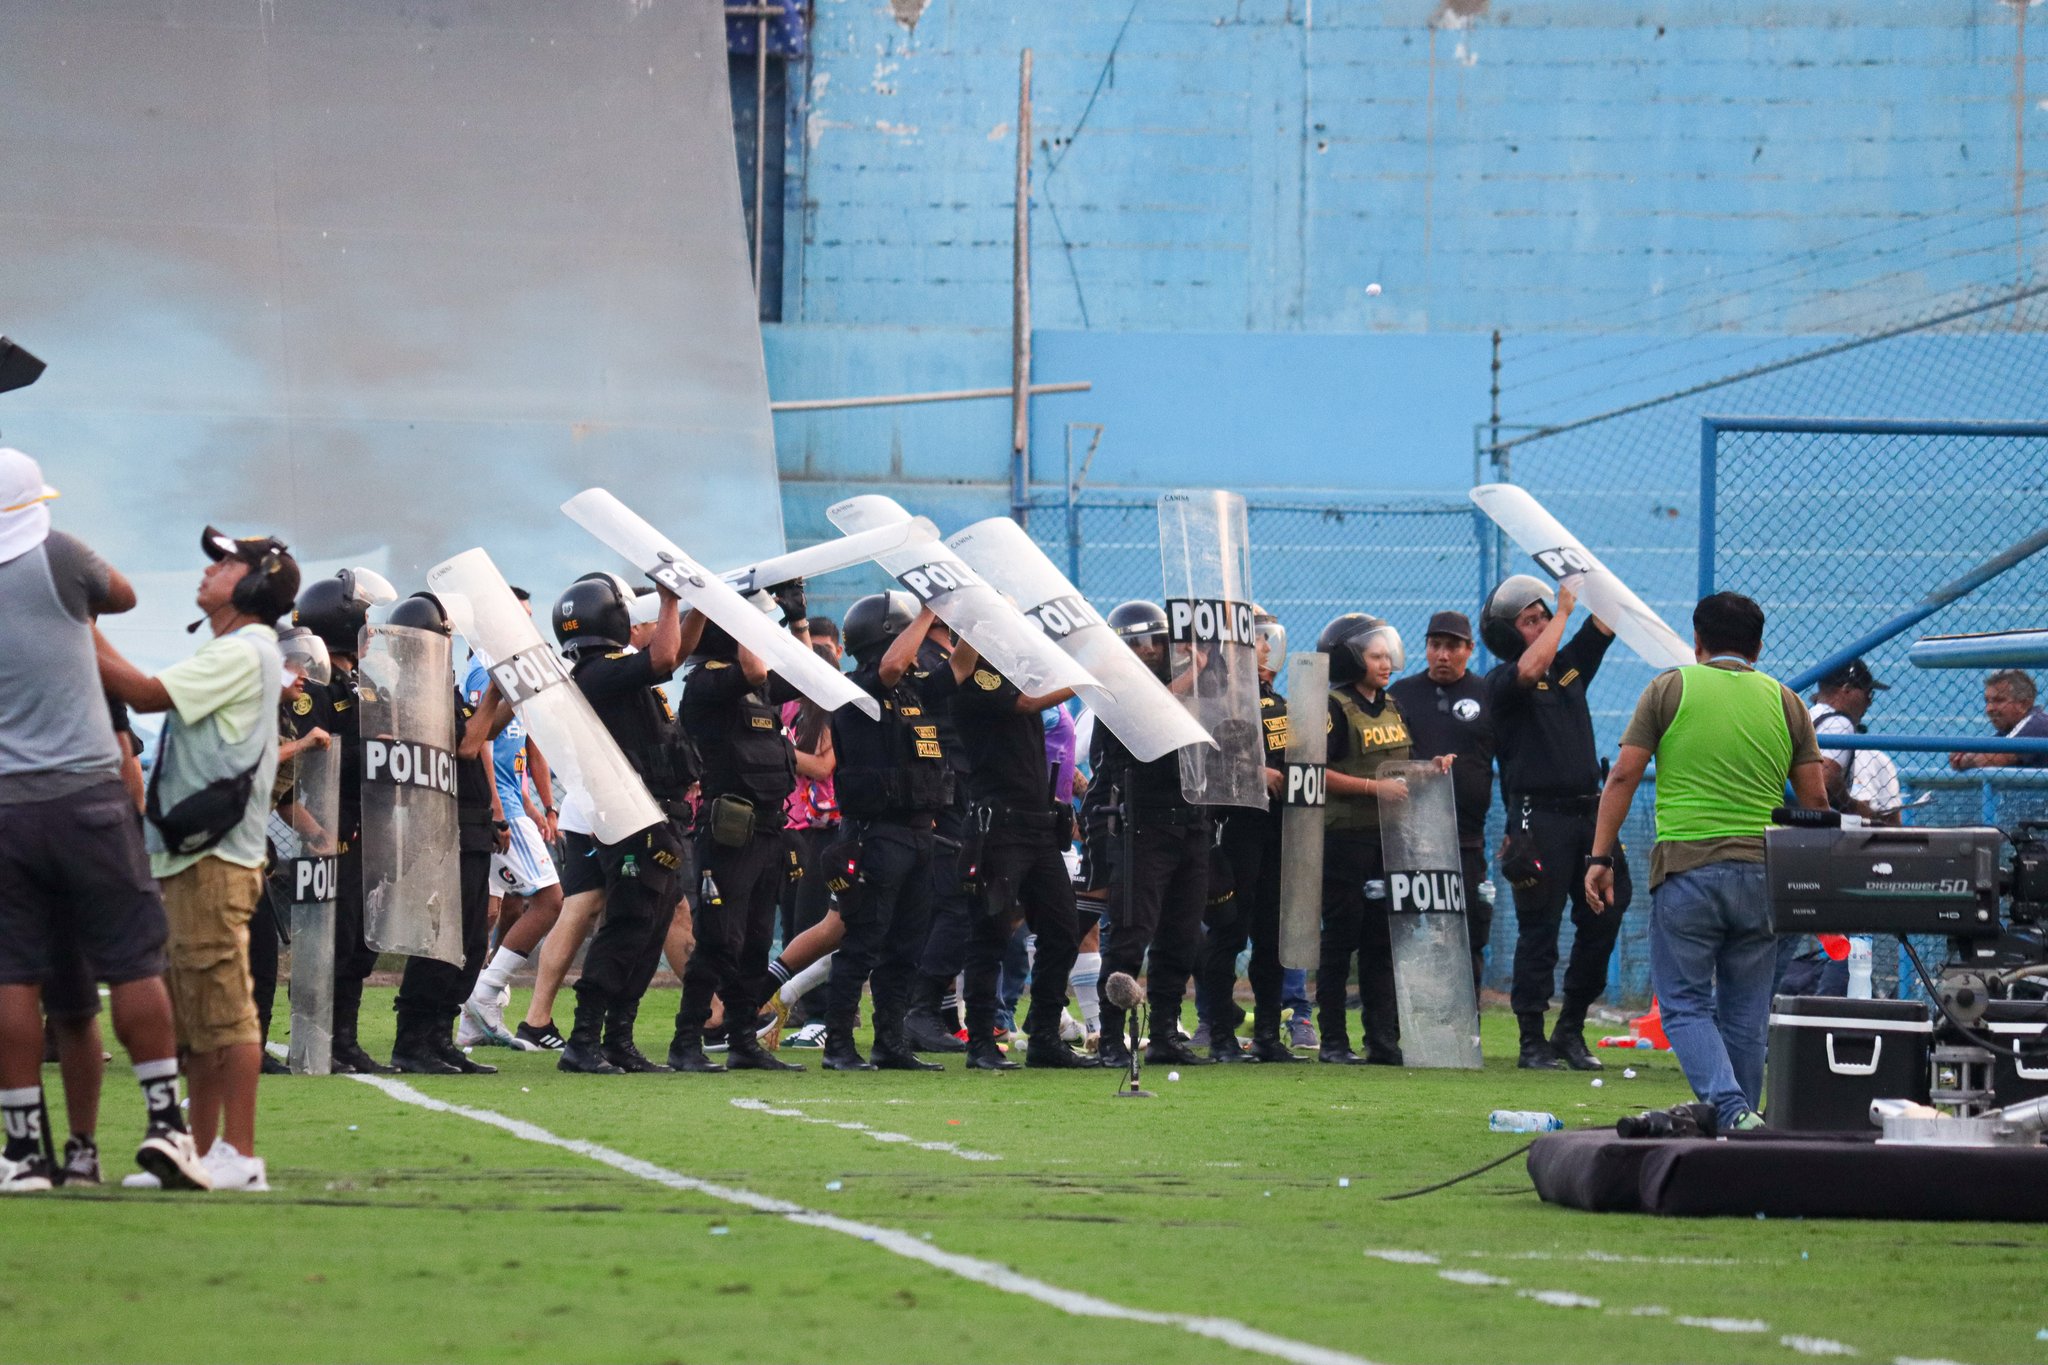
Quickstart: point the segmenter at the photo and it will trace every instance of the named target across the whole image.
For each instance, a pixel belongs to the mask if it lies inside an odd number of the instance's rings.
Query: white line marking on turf
[[[1440,1258],[1431,1253],[1399,1249],[1367,1249],[1364,1254],[1370,1257],[1397,1264],[1435,1265],[1440,1263]]]
[[[1682,1325],[1701,1328],[1724,1333],[1762,1333],[1769,1331],[1769,1324],[1760,1320],[1710,1316],[1679,1316],[1674,1320]]]
[[[796,1108],[774,1106],[758,1098],[736,1097],[729,1101],[735,1108],[776,1117],[795,1118],[807,1123],[831,1126],[842,1130],[858,1132],[880,1142],[913,1145],[922,1150],[944,1153],[970,1162],[1002,1161],[1001,1155],[965,1148],[948,1141],[921,1141],[904,1134],[874,1129],[864,1123],[849,1121],[838,1121],[813,1117]]]
[[[1553,1307],[1576,1308],[1597,1308],[1601,1306],[1600,1300],[1568,1291],[1523,1289],[1518,1291],[1518,1296]]]
[[[1445,1269],[1438,1272],[1439,1278],[1455,1283],[1471,1286],[1509,1286],[1513,1281],[1477,1270],[1459,1269]]]
[[[1831,1339],[1796,1335],[1784,1335],[1779,1338],[1779,1343],[1800,1354],[1820,1356],[1855,1356],[1858,1352],[1845,1344]]]
[[[438,1100],[405,1083],[380,1076],[358,1075],[351,1077],[400,1102],[486,1124],[521,1139],[575,1153],[663,1187],[697,1193],[806,1226],[854,1237],[910,1260],[918,1261],[976,1284],[1034,1300],[1073,1316],[1116,1320],[1171,1327],[1239,1349],[1300,1365],[1371,1365],[1349,1353],[1268,1333],[1234,1320],[1134,1308],[1044,1282],[994,1262],[941,1249],[903,1231],[813,1211],[795,1203],[692,1177],[589,1141],[562,1137],[534,1124],[488,1110]]]

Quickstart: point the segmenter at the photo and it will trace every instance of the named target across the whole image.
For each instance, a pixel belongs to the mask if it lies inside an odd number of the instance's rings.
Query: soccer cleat
[[[791,1007],[778,990],[771,995],[768,1004],[769,1022],[757,1032],[757,1038],[763,1047],[773,1050],[780,1048],[783,1032],[790,1019]]]
[[[794,1048],[815,1049],[825,1046],[826,1026],[823,1021],[814,1021],[806,1024],[786,1041],[785,1045]]]
[[[463,1046],[471,1046],[482,1043],[494,1046],[515,1047],[514,1036],[506,1027],[503,1018],[504,1006],[494,994],[481,999],[474,995],[462,1005],[458,1042]]]
[[[64,1186],[87,1187],[99,1187],[103,1181],[98,1149],[90,1139],[74,1135],[67,1140],[62,1163],[55,1172],[56,1182]]]
[[[213,1191],[268,1192],[266,1164],[262,1158],[243,1155],[223,1138],[217,1138],[212,1148],[203,1159],[203,1164],[212,1181]]]
[[[136,1163],[144,1171],[156,1177],[161,1188],[207,1190],[212,1189],[212,1180],[188,1132],[159,1121],[152,1121],[136,1154]]]
[[[1296,1015],[1287,1024],[1287,1036],[1289,1046],[1302,1049],[1315,1048],[1319,1046],[1317,1034],[1311,1021],[1306,1016]]]
[[[538,1027],[525,1022],[519,1024],[514,1034],[514,1048],[525,1051],[536,1051],[540,1050],[561,1051],[566,1045],[566,1040],[551,1021]]]
[[[0,1194],[46,1192],[53,1188],[54,1182],[48,1161],[40,1151],[35,1151],[19,1161],[0,1156]]]

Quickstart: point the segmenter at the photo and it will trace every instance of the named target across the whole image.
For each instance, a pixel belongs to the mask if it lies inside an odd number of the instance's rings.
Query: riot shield
[[[1318,966],[1321,933],[1328,732],[1329,654],[1310,650],[1287,656],[1288,727],[1281,818],[1279,958],[1284,969],[1308,969]]]
[[[1183,796],[1191,805],[1267,807],[1257,665],[1257,638],[1252,600],[1245,502],[1240,495],[1219,490],[1177,490],[1160,496],[1158,512],[1173,688],[1214,740],[1214,746],[1191,746],[1180,751]]]
[[[294,1074],[327,1075],[331,1069],[337,858],[339,850],[340,751],[332,747],[303,750],[294,760],[291,803],[283,813],[289,841],[278,839],[283,875],[274,885],[280,885],[288,911],[291,942],[289,1067]]]
[[[529,737],[559,778],[590,795],[595,836],[601,843],[617,843],[665,818],[637,774],[573,680],[558,653],[544,642],[534,621],[518,602],[488,554],[480,548],[468,550],[430,569],[427,576],[431,588],[465,600],[471,625],[465,633],[497,687],[524,723]]]
[[[1524,489],[1508,484],[1491,484],[1470,489],[1470,498],[1554,580],[1567,582],[1583,603],[1644,661],[1661,670],[1695,663],[1692,647]]]
[[[459,870],[455,711],[450,639],[432,631],[372,623],[363,628],[359,659],[364,940],[376,951],[435,958],[459,966],[463,960]]]
[[[1404,796],[1381,795],[1379,805],[1402,1050],[1406,1066],[1472,1069],[1481,1066],[1478,1025],[1452,780],[1432,762],[1394,762],[1381,765],[1376,776],[1381,783],[1400,782]]]
[[[1095,675],[1055,645],[1002,594],[941,539],[931,521],[917,517],[910,540],[900,546],[873,554],[873,560],[974,648],[998,672],[1027,696],[1041,696],[1069,688],[1104,687]],[[832,505],[825,515],[849,536],[900,523],[909,516],[901,506],[883,495],[860,495]]]
[[[809,578],[867,562],[872,556],[903,545],[914,536],[915,524],[907,516],[900,523],[880,526],[854,535],[835,538],[721,573],[718,577],[746,597],[796,578]]]
[[[766,619],[758,608],[710,572],[605,489],[591,487],[564,503],[562,510],[579,525],[730,634],[741,645],[768,662],[771,669],[823,708],[832,711],[851,702],[872,718],[880,718],[880,704],[782,628]]]
[[[1003,516],[972,524],[945,541],[979,576],[1012,599],[1029,619],[1101,683],[1076,689],[1083,699],[1140,762],[1149,762],[1188,745],[1212,745],[1209,734],[1109,628],[1098,613],[1017,523]]]

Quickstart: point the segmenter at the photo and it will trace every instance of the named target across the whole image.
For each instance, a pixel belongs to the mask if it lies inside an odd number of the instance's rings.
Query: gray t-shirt
[[[120,776],[121,759],[99,679],[90,619],[105,606],[111,583],[111,569],[89,547],[63,532],[52,531],[40,545],[0,565],[0,805],[53,800]]]

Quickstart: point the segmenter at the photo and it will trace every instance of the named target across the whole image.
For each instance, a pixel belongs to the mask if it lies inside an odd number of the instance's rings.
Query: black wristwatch
[[[503,832],[508,831],[510,827],[508,822],[504,820],[495,820],[491,823],[496,831]]]
[[[1589,869],[1595,867],[1613,868],[1616,863],[1612,855],[1588,855],[1585,859],[1585,866]]]

